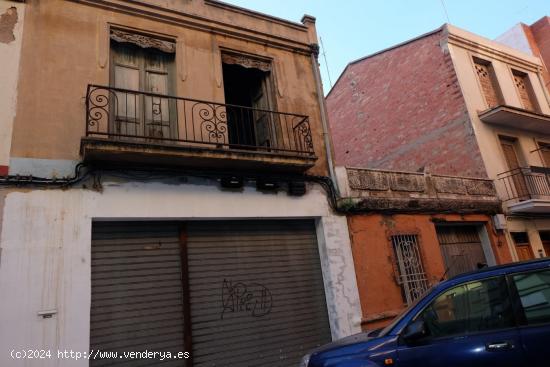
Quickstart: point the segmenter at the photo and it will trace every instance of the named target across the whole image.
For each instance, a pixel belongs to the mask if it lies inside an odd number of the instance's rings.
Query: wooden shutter
[[[139,93],[125,92],[115,92],[117,101],[114,113],[116,117],[116,126],[110,130],[117,134],[141,137],[147,137],[159,139],[164,138],[177,138],[176,100],[166,97],[146,95],[138,92],[145,92],[163,95],[173,95],[173,66],[174,54],[162,52],[154,48],[141,48],[133,44],[111,41],[113,68],[111,75],[111,85],[117,88],[127,89]]]
[[[536,105],[534,101],[534,97],[530,82],[527,74],[516,71],[513,71],[514,82],[520,98],[522,105],[524,109],[532,111],[536,111]]]
[[[280,220],[268,221],[192,222],[187,224],[187,244],[189,271],[194,366],[254,367],[297,366],[302,355],[312,348],[331,340],[315,227],[313,221],[299,221]]]
[[[94,223],[92,227],[92,267],[91,279],[92,285],[90,327],[90,350],[127,352],[136,351],[169,351],[175,353],[184,351],[184,326],[183,313],[182,270],[178,224],[161,224],[113,222],[115,223]],[[118,359],[90,360],[90,366],[116,365],[131,366],[140,366],[159,363],[159,360]],[[166,361],[161,366],[183,366],[182,360]]]
[[[438,226],[436,230],[442,253],[448,276],[451,277],[466,272],[476,270],[479,264],[486,264],[486,259],[476,226],[460,225],[462,226]]]
[[[498,89],[492,67],[490,63],[483,63],[480,61],[476,61],[474,63],[476,72],[481,85],[482,91],[486,101],[489,108],[492,108],[499,105],[499,100],[500,101]]]
[[[141,52],[136,46],[124,45],[112,42],[113,59],[113,68],[111,76],[111,84],[116,88],[138,91],[140,90],[141,68]],[[125,92],[115,92],[116,100],[114,114],[114,124],[111,128],[111,132],[117,134],[135,136],[141,135],[141,99],[138,94]]]

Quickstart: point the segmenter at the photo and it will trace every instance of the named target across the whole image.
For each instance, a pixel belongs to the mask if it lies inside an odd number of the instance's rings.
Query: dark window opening
[[[275,146],[275,132],[273,128],[273,107],[270,77],[270,72],[254,68],[244,67],[240,65],[223,63],[223,69],[224,91],[226,104],[231,105],[227,107],[228,138],[230,144],[243,147],[270,147]]]

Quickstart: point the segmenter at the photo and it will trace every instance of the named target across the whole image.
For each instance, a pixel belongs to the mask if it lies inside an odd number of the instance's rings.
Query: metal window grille
[[[426,274],[423,267],[418,241],[417,235],[395,235],[391,237],[392,245],[396,255],[398,271],[399,271],[398,282],[401,286],[403,291],[405,299],[408,305],[422,296],[429,288]]]

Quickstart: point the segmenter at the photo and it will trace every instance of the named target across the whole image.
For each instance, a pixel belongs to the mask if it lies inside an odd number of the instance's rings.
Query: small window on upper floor
[[[501,94],[492,65],[490,62],[474,57],[474,64],[476,73],[478,77],[485,100],[489,108],[492,108],[502,104],[502,98]]]
[[[528,74],[517,70],[512,70],[515,85],[523,108],[527,110],[537,112],[539,111],[539,107],[536,100],[532,85],[531,85]]]

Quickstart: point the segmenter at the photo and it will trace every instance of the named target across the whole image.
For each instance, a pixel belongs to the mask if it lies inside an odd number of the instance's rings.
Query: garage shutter
[[[92,231],[92,290],[90,348],[94,350],[111,351],[167,351],[176,352],[184,350],[183,331],[183,307],[179,234],[179,224],[116,223],[94,223]],[[95,360],[91,359],[90,366],[137,366],[150,365],[160,361],[115,359]],[[182,360],[164,362],[161,366],[182,366]]]
[[[263,366],[297,366],[302,355],[312,348],[331,341],[323,282],[314,225],[313,221],[281,221],[191,222],[187,224],[187,241],[190,293],[194,366]]]
[[[458,226],[437,226],[437,234],[441,247],[442,253],[447,271],[447,276],[450,277],[466,272],[478,269],[478,263],[486,263],[486,260],[481,242],[478,233],[478,227],[470,225],[460,225]]]

